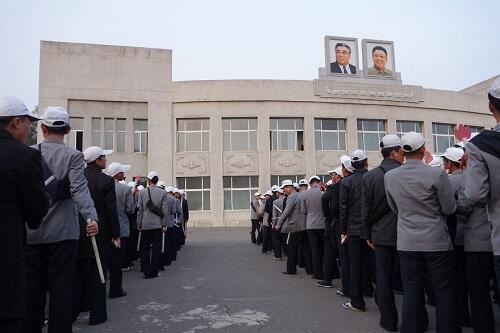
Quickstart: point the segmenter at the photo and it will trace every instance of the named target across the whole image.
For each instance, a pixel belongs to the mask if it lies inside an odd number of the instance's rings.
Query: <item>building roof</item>
[[[460,92],[468,94],[474,94],[486,96],[488,93],[493,83],[500,75],[496,75],[486,80],[480,82],[468,87],[461,90],[460,91]]]

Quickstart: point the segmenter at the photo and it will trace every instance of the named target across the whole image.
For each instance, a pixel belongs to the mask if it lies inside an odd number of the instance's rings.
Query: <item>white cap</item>
[[[435,154],[432,154],[432,159],[430,163],[427,165],[433,166],[431,167],[436,167],[440,168],[442,165],[442,158],[439,156]]]
[[[335,170],[331,170],[327,171],[330,176],[332,176],[335,172]]]
[[[319,176],[315,175],[309,178],[309,183],[310,183],[314,180],[316,180],[320,182],[321,182],[321,178]]]
[[[113,177],[119,173],[122,172],[126,172],[130,171],[131,167],[130,165],[124,165],[118,162],[114,162],[109,165],[106,173],[110,176]]]
[[[264,194],[267,195],[272,196],[272,192],[273,191],[269,190]]]
[[[173,191],[173,193],[177,193],[181,194],[180,190],[178,188],[174,188]]]
[[[271,189],[272,192],[277,192],[278,191],[280,187],[277,185],[273,185]]]
[[[366,153],[362,150],[358,149],[352,152],[350,157],[351,159],[351,161],[362,161],[368,158],[367,157]]]
[[[405,152],[412,152],[417,150],[423,146],[426,142],[428,142],[422,135],[422,134],[414,132],[409,132],[405,134],[404,134],[401,139],[401,143],[402,147]]]
[[[343,167],[337,167],[334,171],[335,174],[341,177],[343,177],[342,168]]]
[[[299,184],[296,182],[294,182],[293,185],[295,189],[298,189],[299,188]]]
[[[397,135],[393,134],[390,134],[383,137],[380,143],[380,148],[382,149],[384,148],[401,147],[401,140]]]
[[[40,117],[29,111],[25,105],[22,101],[14,97],[5,95],[0,95],[0,117],[26,116],[30,118],[31,121],[35,121],[40,120]]]
[[[462,141],[460,141],[456,143],[454,147],[459,148],[461,148],[463,150],[465,147],[465,143]]]
[[[265,199],[265,195],[264,194],[260,195],[259,199],[260,198],[261,199]]]
[[[451,147],[447,148],[443,156],[447,159],[454,162],[459,163],[460,163],[461,160],[464,154],[464,153],[463,149],[454,147]]]
[[[493,97],[497,99],[500,99],[500,77],[499,76],[494,82],[491,88],[490,89],[489,94]]]
[[[147,179],[151,180],[155,177],[159,178],[159,174],[155,171],[150,171],[147,176]]]
[[[62,107],[55,107],[51,106],[44,109],[41,117],[41,123],[49,127],[55,127],[53,128],[69,126],[70,120],[68,112]]]
[[[157,182],[156,186],[161,188],[165,190],[166,183],[163,181],[158,181],[158,184]]]
[[[179,193],[182,195],[186,194],[185,193],[185,191],[180,189],[179,188]]]
[[[284,192],[284,190],[280,188],[277,192],[281,194],[285,193]]]
[[[171,193],[169,192],[173,192],[174,188],[170,186],[168,186],[165,188],[166,192]]]
[[[330,180],[326,183],[326,185],[330,185],[334,183],[332,182],[334,181]]]
[[[138,185],[137,189],[140,191],[144,190],[144,186],[142,185]]]
[[[342,165],[350,172],[354,172],[355,170],[351,163],[351,159],[350,157],[346,155],[342,155],[340,159]]]
[[[293,182],[291,180],[287,179],[288,180],[283,180],[281,186],[281,188],[284,188],[286,186],[293,186]]]
[[[114,152],[111,150],[104,150],[101,148],[97,146],[91,146],[84,150],[83,155],[84,153],[84,159],[86,163],[90,163],[95,161],[96,160],[101,156],[105,155],[109,155]]]
[[[308,180],[306,179],[300,179],[298,183],[300,187],[301,186],[308,186],[309,184]]]
[[[128,182],[127,185],[128,186],[132,188],[134,188],[136,184],[136,183],[132,181],[133,182]]]
[[[260,196],[260,193],[259,192],[255,192],[254,195],[256,196]]]

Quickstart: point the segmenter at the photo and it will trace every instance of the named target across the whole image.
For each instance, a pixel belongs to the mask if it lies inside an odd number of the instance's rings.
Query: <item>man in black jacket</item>
[[[99,147],[91,146],[84,151],[84,158],[87,165],[84,172],[87,180],[91,196],[94,202],[98,217],[99,233],[96,239],[103,270],[106,273],[112,254],[112,246],[120,247],[120,229],[116,205],[115,180],[101,171],[106,168],[107,161],[105,157],[113,152],[109,150],[104,150]],[[106,284],[101,283],[92,249],[91,241],[81,233],[79,255],[76,272],[74,279],[73,304],[73,320],[77,318],[79,313],[90,310],[89,324],[93,325],[101,323],[107,320],[106,301]],[[80,225],[82,230],[86,222],[80,217]]]
[[[343,304],[344,308],[350,310],[365,311],[365,303],[363,297],[363,273],[364,259],[368,254],[369,249],[366,240],[366,235],[364,222],[362,216],[362,183],[364,174],[367,172],[368,160],[364,151],[360,150],[355,150],[351,155],[351,163],[355,170],[354,174],[341,182],[340,191],[340,214],[341,236],[342,243],[347,242],[349,255],[350,269],[350,295],[351,301]]]
[[[16,98],[0,95],[0,172],[2,176],[0,182],[0,238],[0,305],[0,332],[21,333],[22,319],[25,315],[26,290],[25,244],[26,234],[25,224],[30,229],[37,229],[48,211],[49,203],[42,177],[41,157],[40,152],[23,144],[29,133],[30,123],[39,119],[31,114],[23,103]]]
[[[367,229],[368,244],[375,250],[376,261],[377,287],[376,300],[380,313],[380,325],[385,329],[391,332],[397,332],[398,316],[394,298],[394,276],[395,270],[399,269],[396,243],[397,216],[390,208],[387,201],[384,182],[385,173],[400,166],[404,160],[400,139],[397,135],[391,134],[383,137],[380,143],[381,153],[384,158],[379,167],[375,168],[364,175],[363,180],[362,213]]]

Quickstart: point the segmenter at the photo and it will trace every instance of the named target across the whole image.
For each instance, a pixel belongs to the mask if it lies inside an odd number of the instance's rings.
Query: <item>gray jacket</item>
[[[128,186],[121,183],[115,180],[116,203],[118,218],[120,226],[120,237],[129,237],[130,233],[130,222],[128,216],[133,214],[136,206],[134,198],[132,193],[132,189]]]
[[[258,214],[259,206],[259,200],[254,198],[251,202],[250,205],[250,210],[251,220],[255,220],[259,218]]]
[[[150,199],[147,187],[146,189],[141,190],[138,197],[138,209],[137,220],[138,228],[144,230],[159,229],[166,226],[166,219],[159,216],[153,213],[147,208],[146,204]],[[167,193],[162,189],[154,185],[149,187],[151,195],[151,199],[154,204],[163,211],[165,217],[168,213],[167,200]]]
[[[469,142],[466,146],[468,154],[468,166],[466,172],[465,194],[477,205],[482,206],[486,205],[488,216],[488,220],[492,223],[491,239],[494,255],[500,255],[500,163],[498,138],[500,130],[500,123],[491,131],[483,131]],[[490,138],[493,144],[487,145]]]
[[[420,161],[414,160],[408,160],[404,165],[386,173],[384,179],[388,202],[391,209],[398,215],[397,230],[397,249],[401,251],[418,251],[422,252],[451,251],[453,247],[446,222],[446,216],[455,213],[456,203],[448,176],[440,169],[429,166]]]
[[[165,224],[168,228],[175,227],[175,216],[182,213],[180,208],[181,206],[178,202],[179,200],[170,195],[167,195],[167,213],[165,216]]]
[[[449,176],[450,183],[452,187],[454,194],[455,199],[458,199],[459,192],[463,192],[465,184],[465,175],[462,170],[458,170]],[[457,222],[456,229],[456,233],[454,241],[454,244],[458,246],[464,246],[464,225],[467,219],[466,215],[457,210],[455,214]]]
[[[305,218],[304,214],[300,211],[301,201],[301,194],[293,191],[287,198],[286,206],[282,213],[278,219],[278,225],[282,230],[284,232],[297,232],[305,230]]]
[[[27,229],[27,244],[41,244],[52,243],[67,240],[79,240],[79,228],[78,211],[86,219],[97,220],[97,214],[88,187],[84,172],[85,164],[82,153],[65,145],[63,141],[45,140],[41,145],[41,154],[47,165],[52,172],[55,178],[59,180],[68,179],[70,186],[70,191],[72,198],[59,200],[55,202],[52,202],[48,212],[39,228],[35,230]],[[34,145],[33,148],[38,149],[38,145]]]
[[[315,186],[301,193],[301,209],[302,213],[306,216],[306,230],[319,229],[325,229],[325,218],[323,212],[321,199],[323,194],[319,186]]]
[[[279,198],[273,201],[273,211],[272,222],[273,226],[276,226],[278,221],[279,216],[282,214],[283,208],[283,204],[285,197],[284,195],[281,195]]]

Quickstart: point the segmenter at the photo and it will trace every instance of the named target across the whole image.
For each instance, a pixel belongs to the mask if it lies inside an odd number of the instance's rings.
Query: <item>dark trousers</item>
[[[290,233],[290,236],[288,240],[287,251],[287,272],[292,274],[296,273],[297,269],[297,260],[298,256],[299,246],[303,240],[304,235],[305,231],[296,232]]]
[[[467,283],[470,297],[471,321],[475,333],[488,333],[495,332],[495,322],[490,295],[490,279],[493,273],[493,254],[490,252],[465,252],[466,258],[466,263]]]
[[[363,272],[363,278],[362,282],[363,294],[367,297],[372,297],[374,293],[373,283],[376,282],[376,264],[375,253],[373,249],[366,244],[364,249]]]
[[[397,253],[396,247],[388,246],[375,245],[376,269],[377,278],[376,287],[376,302],[378,306],[380,314],[380,323],[387,331],[397,331],[398,319],[398,312],[395,304],[394,291],[394,276],[393,272],[397,261],[399,261]]]
[[[468,292],[466,276],[466,258],[463,246],[455,246],[453,253],[453,272],[452,276],[453,290],[453,294],[455,297],[456,312],[459,323],[462,327],[471,327],[471,319],[469,311]]]
[[[259,220],[257,219],[251,219],[251,233],[250,231],[251,238],[251,242],[255,244],[257,243],[258,236],[260,235],[260,231]],[[256,235],[257,233],[257,237]]]
[[[496,279],[497,287],[498,288],[500,289],[500,255],[495,255],[494,258],[494,263]]]
[[[106,294],[106,284],[101,282],[97,267],[96,260],[93,258],[79,258],[77,262],[75,274],[73,280],[72,316],[73,321],[75,321],[81,312],[90,311],[89,324],[94,325],[107,321]],[[107,271],[109,258],[100,257],[103,270],[105,272]],[[49,318],[49,324],[51,319]]]
[[[141,243],[141,261],[144,274],[146,278],[152,277],[156,277],[158,274],[158,270],[160,265],[161,251],[161,241],[162,233],[161,229],[152,229],[150,230],[142,230]]]
[[[452,252],[448,251],[438,252],[419,252],[399,251],[399,255],[401,266],[401,270],[404,292],[402,312],[402,316],[401,333],[406,333],[410,332],[421,333],[425,331],[426,327],[426,317],[424,291],[424,282],[426,272],[431,287],[435,294],[436,304],[435,310],[436,314],[436,332],[439,333],[459,332],[453,296],[452,277]]]
[[[325,235],[324,242],[324,248],[323,271],[323,280],[330,282],[335,278],[339,278],[339,270],[337,262],[338,254],[338,248],[337,241],[334,234],[330,235]]]
[[[21,333],[22,331],[23,321],[20,319],[8,319],[10,320],[1,319],[0,322],[0,333]]]
[[[262,226],[263,237],[262,248],[262,253],[266,253],[272,249],[272,240],[271,227],[267,226]]]
[[[323,269],[324,247],[324,229],[314,229],[312,230],[307,230],[308,238],[311,251],[313,271],[314,277],[316,279],[323,280]]]
[[[126,268],[131,266],[133,261],[138,259],[140,254],[137,250],[137,244],[139,231],[136,229],[131,229],[130,232],[125,249],[123,267]]]
[[[273,228],[271,232],[272,234],[273,248],[274,252],[274,256],[277,258],[282,258],[282,241],[281,232],[276,230]]]
[[[69,240],[46,244],[26,245],[26,251],[27,285],[27,304],[26,311],[27,315],[23,327],[23,331],[31,333],[41,332],[41,319],[44,318],[46,292],[48,291],[50,299],[49,308],[49,314],[50,318],[48,332],[53,333],[72,333],[72,318],[71,314],[72,292],[72,283],[78,251],[78,240]]]
[[[350,295],[350,266],[349,259],[348,242],[346,241],[341,245],[340,234],[336,235],[339,249],[340,274],[341,281],[342,285],[342,290],[341,288],[342,293],[346,295]]]
[[[365,281],[363,273],[364,271],[364,261],[367,254],[367,246],[366,241],[358,236],[350,235],[347,241],[348,246],[350,269],[350,292],[351,304],[358,309],[365,309],[365,302],[363,296],[363,286]]]
[[[161,266],[167,266],[171,265],[171,264],[174,259],[174,255],[176,258],[176,249],[174,236],[174,232],[173,228],[176,228],[174,227],[170,228],[167,228],[167,230],[165,233],[165,248],[163,253],[162,254]]]
[[[112,256],[109,263],[109,278],[110,282],[109,295],[111,297],[115,297],[119,296],[123,294],[122,283],[122,273],[123,259],[127,243],[128,237],[121,237],[120,240],[121,244],[120,248],[112,247]]]
[[[312,275],[313,273],[313,267],[311,249],[309,242],[309,237],[306,229],[305,231],[301,231],[303,234],[301,243],[299,246],[300,251],[299,256],[303,257],[302,258],[305,270],[308,275]]]

